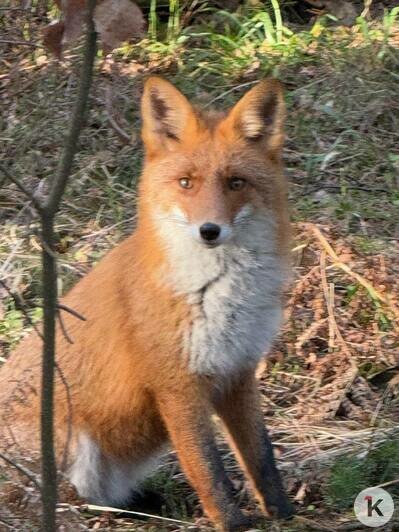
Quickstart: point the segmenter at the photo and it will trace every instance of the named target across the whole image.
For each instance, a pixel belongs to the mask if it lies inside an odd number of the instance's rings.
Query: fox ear
[[[145,83],[141,107],[143,124],[142,131],[142,137],[147,151],[147,155],[151,156],[162,150],[171,150],[178,143],[183,141],[189,129],[195,127],[197,121],[194,109],[184,95],[179,91],[169,82],[157,76],[152,76]]]
[[[261,82],[243,96],[230,112],[226,120],[229,124],[240,136],[249,141],[257,141],[266,143],[267,149],[271,151],[277,151],[281,149],[284,139],[283,129],[285,114],[285,108],[282,85],[278,80],[270,79]]]

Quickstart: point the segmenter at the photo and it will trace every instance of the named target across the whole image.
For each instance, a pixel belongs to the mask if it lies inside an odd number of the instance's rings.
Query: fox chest
[[[240,260],[235,257],[227,257],[221,266],[215,269],[208,282],[187,296],[190,307],[190,324],[187,328],[183,342],[184,351],[190,370],[198,374],[227,375],[241,370],[255,367],[261,358],[268,350],[280,326],[282,309],[281,304],[282,269],[275,256],[263,256],[254,261]]]

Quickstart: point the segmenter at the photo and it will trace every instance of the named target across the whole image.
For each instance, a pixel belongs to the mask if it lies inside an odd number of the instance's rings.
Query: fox
[[[242,468],[249,479],[264,514],[270,518],[290,518],[294,512],[275,462],[272,444],[264,422],[256,371],[281,327],[285,284],[290,270],[289,246],[290,234],[286,181],[282,159],[285,112],[283,88],[279,81],[268,78],[257,83],[228,111],[197,109],[169,80],[153,75],[145,81],[141,104],[144,163],[138,186],[136,227],[132,234],[114,248],[61,299],[63,306],[75,312],[63,312],[63,327],[57,324],[54,428],[57,459],[81,497],[92,503],[119,507],[128,503],[168,449],[174,448],[183,471],[201,501],[204,512],[218,530],[229,532],[252,528],[256,516],[245,513],[236,502],[233,485],[225,471],[216,443],[215,415],[219,420]],[[25,337],[0,369],[0,448],[36,460],[40,459],[39,427],[40,409],[41,339],[34,331]]]

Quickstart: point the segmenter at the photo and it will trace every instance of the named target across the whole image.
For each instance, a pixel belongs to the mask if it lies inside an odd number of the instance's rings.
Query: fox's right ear
[[[195,111],[185,96],[179,91],[169,82],[157,76],[152,76],[145,83],[141,107],[143,125],[142,128],[142,136],[148,158],[151,157],[162,151],[175,149],[185,138],[189,138],[190,131],[196,127],[197,121]]]

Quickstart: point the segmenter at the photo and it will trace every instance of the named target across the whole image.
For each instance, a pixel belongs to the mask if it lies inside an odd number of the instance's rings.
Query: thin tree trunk
[[[88,0],[87,34],[79,88],[75,107],[60,163],[47,200],[41,206],[39,210],[41,216],[42,262],[43,330],[41,413],[42,488],[42,531],[47,532],[56,532],[57,473],[54,444],[54,384],[56,340],[55,332],[57,305],[57,276],[56,259],[54,251],[54,225],[55,217],[71,171],[80,133],[84,120],[92,78],[93,68],[96,52],[96,35],[93,20],[93,16],[96,0]]]
[[[56,261],[53,253],[54,243],[54,216],[43,213],[41,218],[42,228],[41,234],[42,240],[42,275],[43,309],[43,331],[42,380],[41,405],[41,440],[42,462],[42,495],[43,517],[43,531],[52,532],[56,530],[55,515],[57,496],[57,472],[54,448],[54,436],[53,421],[55,350],[55,327],[57,296],[57,278]]]

